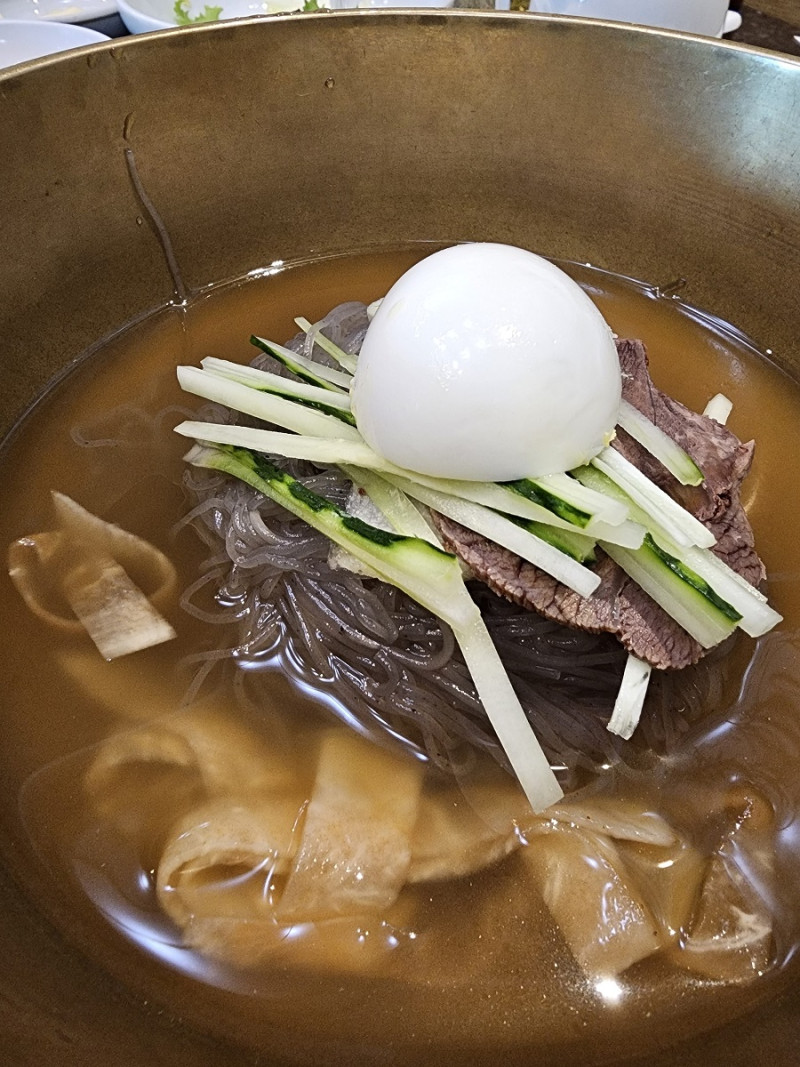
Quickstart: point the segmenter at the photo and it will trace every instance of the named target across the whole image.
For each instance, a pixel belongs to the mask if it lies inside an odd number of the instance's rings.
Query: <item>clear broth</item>
[[[271,1062],[415,1063],[442,1056],[527,1062],[535,1048],[557,1054],[561,1062],[598,1063],[667,1046],[748,1011],[787,982],[800,936],[800,913],[790,891],[772,902],[777,937],[773,967],[750,984],[728,985],[692,977],[656,955],[627,971],[611,998],[588,984],[571,958],[544,905],[529,892],[516,855],[472,878],[414,888],[414,939],[378,922],[365,933],[383,946],[371,975],[305,970],[284,961],[268,970],[241,972],[207,961],[181,947],[156,907],[147,858],[132,856],[92,822],[78,781],[97,743],[127,727],[101,697],[109,678],[142,706],[142,720],[177,709],[189,680],[181,661],[211,644],[206,626],[172,611],[179,639],[119,664],[97,663],[105,678],[95,686],[64,671],[64,657],[83,652],[74,639],[51,634],[29,613],[3,574],[4,643],[0,655],[5,722],[0,748],[2,816],[25,860],[15,860],[38,902],[82,949],[176,1018],[252,1049],[270,1049]],[[52,488],[154,543],[176,561],[183,588],[191,584],[206,553],[191,532],[170,533],[187,506],[180,486],[186,443],[170,429],[198,405],[177,388],[174,367],[212,355],[249,362],[251,332],[282,340],[292,335],[297,313],[314,320],[345,299],[372,301],[420,254],[410,250],[300,264],[203,293],[184,308],[168,308],[109,342],[50,391],[15,431],[1,454],[0,538],[5,543],[48,526]],[[800,748],[797,701],[800,602],[792,507],[798,491],[797,464],[786,454],[800,415],[800,389],[733,330],[641,285],[585,266],[566,265],[596,301],[617,334],[645,340],[656,385],[698,411],[719,390],[734,401],[730,427],[743,439],[757,438],[756,457],[743,493],[760,553],[768,565],[770,598],[785,618],[779,637],[736,645],[725,713],[701,724],[674,754],[646,777],[622,778],[610,772],[600,790],[629,796],[689,828],[699,844],[714,834],[707,815],[733,791],[757,790],[778,813],[772,846],[785,887],[796,885],[800,870],[797,824],[800,794],[794,770]],[[275,704],[304,708],[315,700],[275,673]],[[130,409],[124,438],[108,448],[79,445],[74,430],[97,441],[120,434],[120,409]]]

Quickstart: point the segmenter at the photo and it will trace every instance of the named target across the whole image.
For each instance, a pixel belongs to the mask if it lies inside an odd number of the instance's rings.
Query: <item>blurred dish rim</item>
[[[110,39],[107,35],[85,27],[65,23],[30,20],[15,20],[3,18],[0,22],[0,70],[68,51],[73,49],[106,42]]]
[[[226,0],[191,0],[188,6],[190,17],[195,18],[202,13],[207,4],[211,7],[221,6],[223,12],[219,18],[199,23],[204,25],[244,18],[260,17],[282,13],[301,14],[304,0]],[[172,13],[175,0],[118,0],[118,9],[121,19],[131,34],[138,34],[166,29],[185,28],[187,24],[177,23],[174,18],[165,18],[163,12]],[[321,0],[320,7],[330,6],[328,0]]]
[[[117,0],[0,0],[0,23],[12,21],[55,22],[68,24],[84,22],[117,14],[118,7]]]
[[[209,20],[211,23],[245,18],[262,17],[280,14],[304,14],[303,7],[304,0],[209,0],[189,0],[189,15],[195,18],[204,10],[207,3],[210,7],[220,6],[223,12],[218,19]],[[185,28],[185,23],[178,24],[173,18],[164,16],[173,12],[174,0],[118,0],[118,8],[121,19],[131,35],[178,27]],[[451,8],[455,0],[318,0],[320,9],[341,10],[360,8],[376,10],[385,8],[408,9]],[[493,9],[487,5],[487,12]]]

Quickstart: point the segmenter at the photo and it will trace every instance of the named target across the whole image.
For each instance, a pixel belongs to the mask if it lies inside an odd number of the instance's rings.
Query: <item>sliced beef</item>
[[[599,551],[596,569],[602,582],[591,598],[583,598],[526,561],[439,514],[434,518],[447,547],[459,555],[475,574],[498,593],[557,622],[594,632],[606,631],[615,634],[628,651],[658,668],[681,668],[699,660],[705,650],[679,626],[609,558]],[[754,444],[742,444],[729,430],[704,416],[696,414],[657,389],[650,378],[644,346],[639,341],[617,341],[622,374],[623,396],[682,446],[702,469],[706,478],[700,487],[684,487],[627,434],[620,430],[613,446],[705,523],[717,537],[716,554],[755,586],[764,578],[764,567],[755,551],[752,531],[740,501],[740,485],[750,466]]]
[[[641,446],[620,429],[613,445],[651,479],[707,525],[717,538],[715,553],[752,584],[758,586],[765,576],[764,567],[755,550],[753,533],[740,500],[740,487],[751,466],[754,442],[743,444],[730,430],[711,419],[692,411],[656,388],[649,375],[646,352],[640,341],[617,341],[622,374],[623,396],[680,445],[695,461],[704,473],[704,482],[696,487],[682,485]]]

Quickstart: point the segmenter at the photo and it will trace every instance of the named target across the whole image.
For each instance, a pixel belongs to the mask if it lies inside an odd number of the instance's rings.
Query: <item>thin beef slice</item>
[[[533,565],[449,519],[436,514],[435,520],[446,546],[467,564],[474,574],[501,595],[552,620],[592,632],[613,632],[629,652],[661,669],[686,667],[700,659],[705,650],[644,593],[612,560],[599,550],[596,571],[602,579],[592,598],[581,597]],[[729,430],[705,416],[694,413],[656,388],[649,375],[645,347],[638,341],[624,340],[616,342],[622,373],[622,396],[676,441],[702,469],[706,478],[700,487],[683,486],[651,455],[620,428],[613,444],[622,454],[709,527],[718,539],[713,551],[750,583],[757,586],[764,578],[764,567],[755,550],[752,531],[740,500],[740,486],[751,465],[754,444],[742,444]]]

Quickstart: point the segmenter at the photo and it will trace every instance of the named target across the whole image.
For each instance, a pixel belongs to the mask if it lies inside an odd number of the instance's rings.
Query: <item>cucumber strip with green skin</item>
[[[767,633],[783,620],[783,616],[770,606],[765,595],[709,550],[694,547],[675,553],[681,561],[709,583],[721,597],[727,601],[741,615],[739,627],[751,637],[759,637]],[[661,547],[669,551],[671,547],[663,543]]]
[[[428,477],[397,467],[372,450],[355,431],[353,439],[338,436],[337,423],[323,427],[327,432],[318,436],[301,430],[294,434],[237,425],[185,421],[175,428],[177,433],[211,443],[230,445],[281,455],[291,458],[338,465],[349,463],[382,474],[392,474],[409,479],[426,488],[483,504],[502,513],[514,507],[521,518],[532,518],[542,521],[553,521],[568,530],[574,530],[573,526],[544,509],[494,483],[474,483]],[[277,422],[280,412],[273,412],[270,421]],[[247,414],[255,413],[252,405]],[[208,398],[217,399],[216,392]],[[191,391],[197,391],[193,382]]]
[[[332,391],[347,393],[353,380],[351,375],[327,366],[283,346],[251,334],[250,343],[275,359],[300,379],[310,384]]]
[[[651,665],[629,653],[626,661],[623,676],[612,713],[607,726],[608,731],[627,740],[632,736],[640,719],[652,670]]]
[[[500,482],[499,485],[518,494],[565,521],[574,527],[583,528],[587,526],[592,517],[591,513],[576,507],[548,489],[531,479],[524,478],[510,481]]]
[[[396,466],[372,450],[355,429],[346,435],[342,430],[345,425],[319,413],[324,423],[316,422],[308,429],[292,408],[292,402],[275,396],[275,404],[267,404],[269,396],[192,368],[180,367],[179,381],[186,390],[265,420],[283,425],[296,432],[290,435],[276,431],[235,425],[187,421],[176,427],[176,432],[212,443],[227,444],[328,464],[350,463],[380,473],[392,473],[434,490],[483,504],[497,511],[557,525],[565,530],[574,531],[574,526],[538,505],[496,483],[469,482],[423,476]],[[260,396],[264,398],[265,413],[261,414]]]
[[[690,513],[651,481],[615,449],[607,447],[591,460],[591,465],[605,474],[626,492],[637,505],[662,525],[677,544],[696,544],[702,547],[710,547],[717,541],[711,531]]]
[[[649,419],[633,405],[622,398],[617,423],[668,470],[677,480],[686,485],[700,485],[704,479],[703,472],[689,454],[658,426]]]
[[[407,479],[386,475],[387,479],[410,496],[420,500],[433,509],[528,561],[584,597],[591,596],[600,583],[600,578],[590,570],[522,527],[510,521],[500,514],[481,505],[459,499],[421,486]]]
[[[511,522],[499,513],[472,502],[462,500],[418,484],[410,479],[384,469],[382,473],[385,480],[405,493],[491,539],[540,567],[583,596],[590,596],[599,583],[599,578],[585,567],[524,528]],[[378,458],[367,445],[338,439],[314,438],[227,424],[184,422],[175,428],[179,434],[208,443],[330,464],[349,464],[371,469],[373,459]]]
[[[693,546],[686,548],[672,544],[666,539],[662,541],[657,534],[653,534],[653,541],[658,550],[676,559],[680,565],[706,583],[717,597],[737,614],[739,628],[752,637],[763,636],[783,620],[783,616],[770,606],[765,596],[711,551]]]
[[[238,478],[277,502],[327,536],[451,625],[469,624],[478,610],[469,598],[469,605],[458,595],[463,583],[458,562],[454,556],[423,540],[382,530],[351,516],[274,465],[264,456],[247,449],[227,445],[211,446],[196,445],[186,456],[186,460],[194,465],[222,471]]]
[[[375,506],[398,533],[419,537],[442,548],[441,539],[413,502],[403,491],[380,475],[361,467],[347,464],[338,464],[344,473],[369,496]]]
[[[266,422],[280,425],[299,434],[322,437],[338,437],[348,440],[363,440],[356,428],[331,415],[299,404],[285,397],[263,392],[208,372],[196,367],[178,366],[177,372],[180,385],[186,391]]]
[[[546,479],[522,479],[497,484],[515,493],[551,514],[552,518],[541,517],[538,521],[547,522],[560,528],[578,530],[597,539],[604,538],[623,545],[634,546],[641,543],[641,538],[629,524],[627,507],[608,507],[616,502],[607,498],[606,503],[595,510],[588,509],[596,503],[594,498],[601,495],[590,491],[590,495],[581,497],[580,491],[573,491],[563,485],[568,482],[580,485],[576,480],[568,475],[550,476]]]
[[[591,516],[586,528],[591,527],[593,521],[601,520],[611,525],[619,525],[629,517],[627,506],[602,494],[585,487],[568,473],[562,473],[529,480],[535,485],[551,495],[556,497],[580,511]]]
[[[349,393],[328,383],[320,384],[305,380],[299,381],[245,364],[241,364],[213,357],[206,357],[200,361],[203,369],[256,388],[266,388],[270,391],[283,389],[287,396],[295,396],[319,401],[347,412],[351,411]]]
[[[522,527],[580,563],[591,563],[596,562],[595,548],[597,543],[595,538],[577,532],[573,532],[545,524],[515,516],[503,515],[506,519]]]
[[[669,552],[673,545],[677,550],[673,554],[678,555],[690,546],[678,545],[670,535],[670,531],[653,514],[646,511],[616,482],[604,472],[592,465],[575,469],[573,474],[583,484],[627,504],[631,519],[656,537]]]
[[[280,410],[274,404],[267,413],[261,413],[249,393],[259,397],[269,397],[222,379],[210,379],[241,388],[244,392],[232,397],[231,390],[217,389],[204,382],[200,370],[194,375],[180,374],[195,368],[179,368],[179,378],[190,391],[296,431],[296,435],[229,424],[185,422],[176,427],[176,432],[210,443],[228,444],[315,462],[340,465],[350,463],[378,473],[392,474],[412,480],[415,484],[480,504],[504,515],[540,522],[573,533],[578,532],[574,526],[524,497],[496,483],[485,483],[433,478],[399,468],[373,451],[355,430],[345,437],[346,425],[320,414],[327,421],[309,426],[298,419],[289,402],[275,397],[275,402],[285,404]],[[627,520],[618,527],[600,523],[595,526],[595,536],[628,547],[638,547],[642,542],[643,528]]]
[[[347,515],[325,498],[314,493],[261,456],[244,449],[195,445],[185,459],[196,466],[223,471],[253,486],[335,541],[452,627],[488,717],[534,811],[539,813],[564,795],[521,706],[480,613],[464,585],[457,558],[418,538],[390,533]]]
[[[320,332],[318,328],[303,317],[297,317],[294,321],[299,328],[305,333],[312,336],[314,343],[339,363],[341,367],[352,375],[355,371],[357,364],[357,357],[346,352]]]
[[[245,365],[241,365],[209,357],[202,361],[203,370],[208,373],[240,383],[258,391],[284,397],[297,403],[323,412],[355,426],[355,418],[351,412],[349,395],[339,392],[332,392],[304,382],[299,382],[265,371]]]
[[[760,637],[782,621],[782,616],[769,605],[766,596],[722,560],[711,549],[679,545],[672,541],[660,525],[648,517],[628,498],[632,516],[635,520],[647,523],[649,531],[658,545],[669,554],[675,557],[706,581],[722,599],[730,604],[741,616],[739,627],[751,637]],[[627,495],[618,486],[599,471],[589,467],[577,472],[580,478],[584,478],[598,490],[623,498]]]
[[[679,559],[667,552],[655,541],[651,534],[647,532],[644,542],[644,546],[656,555],[668,569],[683,581],[698,592],[732,622],[738,624],[742,617],[730,604],[717,594],[713,588],[701,577],[687,566]]]
[[[696,588],[688,583],[665,564],[659,553],[653,550],[651,537],[640,549],[630,550],[606,543],[600,542],[602,548],[656,603],[704,648],[714,647],[729,636],[736,629],[736,623],[721,611]]]

